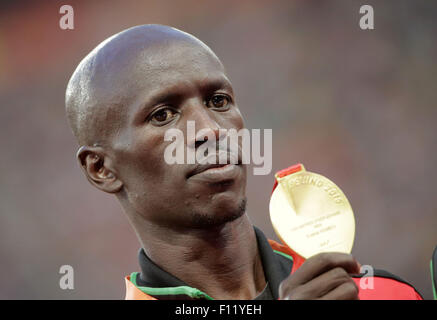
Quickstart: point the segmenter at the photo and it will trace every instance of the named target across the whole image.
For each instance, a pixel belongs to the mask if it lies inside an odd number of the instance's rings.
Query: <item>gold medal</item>
[[[325,177],[318,174],[306,171],[304,166],[300,164],[281,171],[276,174],[277,185],[272,194],[269,207],[271,220],[274,230],[282,242],[304,258],[308,258],[322,252],[338,252],[351,253],[355,235],[355,221],[353,212],[348,200],[341,190],[331,181]]]

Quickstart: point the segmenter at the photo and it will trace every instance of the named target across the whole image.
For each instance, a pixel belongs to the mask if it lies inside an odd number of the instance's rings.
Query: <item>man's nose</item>
[[[214,139],[216,141],[220,140],[225,133],[221,130],[221,127],[214,117],[214,111],[210,110],[203,104],[199,105],[192,106],[190,115],[186,121],[192,121],[192,124],[194,124],[195,133],[190,138],[189,134],[187,143],[189,147],[196,149],[202,144],[210,139]]]

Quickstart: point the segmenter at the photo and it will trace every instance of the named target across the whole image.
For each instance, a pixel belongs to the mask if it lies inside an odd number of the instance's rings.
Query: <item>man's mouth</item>
[[[201,173],[211,169],[224,168],[226,166],[231,165],[229,164],[205,164],[203,165],[198,165],[192,170],[187,174],[187,178],[189,178],[193,176]],[[217,169],[219,170],[221,169]]]
[[[241,164],[242,164],[241,158],[237,154],[220,151],[216,154],[212,154],[203,159],[200,163],[196,164],[193,169],[188,172],[186,177],[187,179],[196,180],[212,183],[220,183],[224,181],[230,181],[235,179],[241,174],[242,170]],[[219,156],[225,154],[223,153],[227,153],[225,158],[227,161],[220,163]]]
[[[225,182],[230,183],[238,178],[242,174],[243,170],[240,164],[210,164],[208,165],[202,165],[198,166],[195,170],[190,173],[187,179],[191,181],[205,182],[209,184],[221,184]]]

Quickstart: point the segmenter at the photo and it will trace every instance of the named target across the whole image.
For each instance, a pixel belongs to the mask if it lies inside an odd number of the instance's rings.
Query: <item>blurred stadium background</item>
[[[361,263],[388,270],[411,282],[428,299],[432,298],[429,262],[433,248],[437,243],[436,171],[437,155],[437,92],[435,83],[437,75],[437,3],[433,1],[170,1],[21,1],[1,1],[0,8],[0,215],[0,299],[124,299],[124,275],[138,270],[137,255],[139,244],[115,197],[102,193],[87,183],[75,160],[76,145],[64,116],[64,92],[69,77],[80,60],[100,42],[109,36],[131,26],[149,23],[167,24],[191,33],[209,45],[223,61],[236,91],[238,102],[249,128],[273,128],[273,172],[267,176],[250,176],[248,183],[248,211],[252,221],[270,237],[276,239],[269,221],[268,206],[274,172],[297,162],[302,162],[308,170],[323,174],[340,186],[350,200],[356,216],[357,230],[353,253]],[[358,27],[359,9],[362,4],[371,4],[375,10],[375,30],[363,31]],[[59,8],[64,4],[73,5],[75,15],[75,30],[66,31],[59,29]],[[61,290],[59,268],[65,264],[73,266],[75,271],[75,290]]]

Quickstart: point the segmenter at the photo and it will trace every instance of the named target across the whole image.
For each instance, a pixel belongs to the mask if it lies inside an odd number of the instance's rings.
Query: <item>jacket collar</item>
[[[213,299],[205,293],[195,288],[189,286],[184,282],[161,268],[152,261],[145,253],[144,249],[141,248],[138,255],[141,272],[139,273],[135,272],[131,274],[130,281],[140,290],[150,296],[159,299]],[[276,242],[267,239],[259,228],[254,227],[254,230],[266,280],[268,282],[273,298],[278,300],[279,285],[291,272],[293,265],[293,261],[292,257],[279,251],[272,249],[271,244]]]

